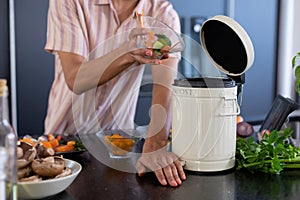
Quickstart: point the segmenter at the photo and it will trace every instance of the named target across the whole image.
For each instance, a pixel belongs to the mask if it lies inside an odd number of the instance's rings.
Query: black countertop
[[[54,196],[46,198],[47,199],[77,200],[102,199],[122,199],[127,200],[144,199],[183,200],[191,200],[195,199],[212,200],[224,200],[239,199],[243,200],[266,199],[292,199],[300,199],[300,170],[285,171],[280,175],[272,175],[259,173],[253,174],[247,171],[239,171],[233,170],[229,172],[221,174],[192,174],[187,172],[187,180],[183,182],[181,186],[174,188],[160,185],[153,173],[146,173],[143,177],[139,177],[134,173],[123,172],[109,167],[96,159],[88,151],[80,155],[77,155],[71,158],[81,164],[83,168],[81,172],[72,184],[64,191]],[[126,161],[116,161],[113,162],[126,162]]]

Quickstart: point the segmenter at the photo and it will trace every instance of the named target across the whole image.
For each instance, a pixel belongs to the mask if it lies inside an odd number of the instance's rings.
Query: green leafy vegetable
[[[300,94],[300,66],[297,61],[299,60],[300,56],[300,52],[299,52],[293,57],[292,62],[292,67],[295,68],[295,72],[294,70],[296,79],[295,89],[299,96]]]
[[[300,169],[300,148],[291,146],[287,141],[288,137],[290,136],[293,131],[288,128],[281,131],[277,131],[275,130],[271,131],[270,135],[264,134],[263,139],[258,143],[256,142],[253,136],[248,138],[247,140],[240,138],[237,139],[236,154],[237,166],[237,170],[246,169],[252,172],[259,171],[266,173],[276,174],[280,174],[281,171],[286,168],[294,168]]]
[[[74,148],[79,151],[83,150],[87,150],[86,149],[81,140],[77,139],[75,141]]]

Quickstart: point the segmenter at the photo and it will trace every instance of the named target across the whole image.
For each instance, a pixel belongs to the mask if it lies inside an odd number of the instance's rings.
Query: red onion
[[[237,135],[241,137],[246,137],[251,136],[254,132],[253,126],[250,124],[246,122],[239,122],[237,125]]]

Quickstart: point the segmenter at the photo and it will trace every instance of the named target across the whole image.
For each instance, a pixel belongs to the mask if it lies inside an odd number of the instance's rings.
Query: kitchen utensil
[[[280,130],[282,126],[286,120],[289,114],[293,112],[295,110],[299,108],[299,105],[293,100],[289,98],[284,97],[281,95],[277,95],[272,105],[272,106],[263,122],[262,123],[260,128],[259,131],[260,132],[264,130]]]

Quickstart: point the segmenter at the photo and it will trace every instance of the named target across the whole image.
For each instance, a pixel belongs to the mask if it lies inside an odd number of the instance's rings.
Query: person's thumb
[[[139,161],[136,165],[137,173],[138,171],[138,176],[143,176],[145,174],[146,170],[145,166],[142,166],[144,165],[140,162]]]

